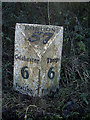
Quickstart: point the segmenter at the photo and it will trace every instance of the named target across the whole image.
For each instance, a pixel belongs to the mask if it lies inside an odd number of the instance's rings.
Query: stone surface
[[[14,89],[24,94],[27,94],[31,96],[42,96],[47,94],[51,92],[50,91],[54,90],[54,91],[58,88],[59,88],[60,73],[61,61],[62,46],[63,38],[63,27],[57,26],[47,25],[29,24],[18,23],[16,24],[15,37],[15,43],[14,62]]]

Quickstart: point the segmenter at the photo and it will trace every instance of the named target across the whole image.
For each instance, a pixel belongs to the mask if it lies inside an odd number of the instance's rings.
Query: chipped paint
[[[14,84],[14,89],[24,94],[27,94],[31,96],[43,96],[50,93],[51,90],[55,90],[54,91],[58,88],[59,88],[60,73],[61,61],[62,46],[63,38],[63,27],[58,26],[46,25],[30,24],[18,23],[16,24],[15,37],[15,42],[14,61],[14,81],[13,86]]]

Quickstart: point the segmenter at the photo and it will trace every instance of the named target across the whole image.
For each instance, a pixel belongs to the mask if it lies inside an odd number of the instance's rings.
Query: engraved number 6
[[[51,70],[55,67],[51,67],[48,72],[48,77],[51,79],[53,79],[55,75],[55,72]]]
[[[29,74],[27,70],[24,70],[29,67],[25,66],[21,69],[21,74],[24,79],[28,79],[29,78]]]

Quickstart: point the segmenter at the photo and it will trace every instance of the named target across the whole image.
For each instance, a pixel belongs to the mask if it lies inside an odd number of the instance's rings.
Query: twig
[[[25,120],[27,119],[27,112],[29,108],[29,107],[33,107],[37,108],[37,106],[35,105],[29,105],[26,110],[25,114],[25,118],[24,116]]]

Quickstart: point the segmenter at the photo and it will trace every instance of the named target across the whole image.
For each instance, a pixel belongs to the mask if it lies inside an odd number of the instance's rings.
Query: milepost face
[[[14,61],[14,89],[24,94],[27,94],[31,96],[43,96],[50,93],[50,91],[54,91],[58,88],[59,88],[60,73],[61,61],[62,46],[63,38],[63,27],[58,26],[46,25],[30,24],[18,23],[16,24],[15,37],[15,42]]]

